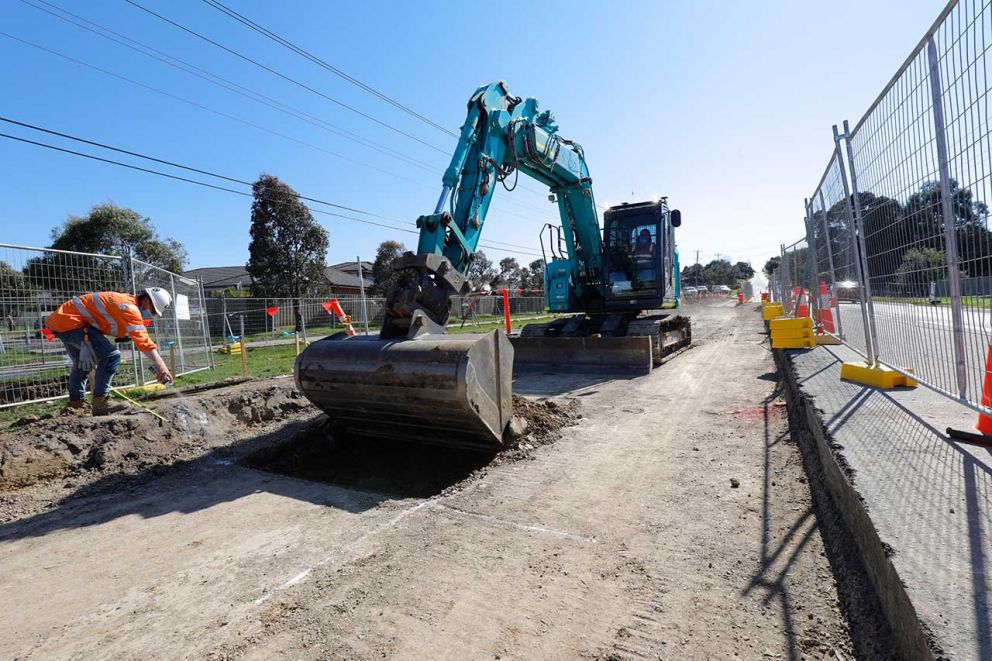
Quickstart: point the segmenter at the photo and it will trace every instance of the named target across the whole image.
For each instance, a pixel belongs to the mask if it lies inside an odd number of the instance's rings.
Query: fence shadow
[[[946,644],[953,645],[958,653],[966,651],[978,658],[992,658],[992,616],[989,609],[990,538],[987,532],[992,524],[992,450],[957,443],[927,419],[959,417],[963,408],[926,389],[884,392],[840,381],[835,374],[818,369],[819,361],[832,359],[812,352],[791,356],[799,374],[811,373],[801,386],[822,412],[825,430],[836,458],[866,503],[880,537],[887,544],[914,600],[926,608],[918,613]],[[957,617],[945,619],[936,614],[953,612]]]

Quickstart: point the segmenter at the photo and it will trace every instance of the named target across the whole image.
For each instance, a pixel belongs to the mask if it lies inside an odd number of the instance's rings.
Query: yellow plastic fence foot
[[[892,389],[898,387],[915,387],[919,384],[915,380],[891,369],[883,366],[874,367],[864,362],[849,362],[841,364],[841,379],[859,383],[880,389]]]
[[[817,334],[814,337],[816,346],[831,345],[840,345],[841,341],[837,338],[831,335],[825,333],[823,334]]]
[[[772,304],[770,305],[766,305],[763,309],[763,318],[766,322],[785,315],[784,308],[781,304]]]
[[[812,321],[808,318],[776,318],[769,321],[772,349],[800,349],[813,348],[815,344]]]

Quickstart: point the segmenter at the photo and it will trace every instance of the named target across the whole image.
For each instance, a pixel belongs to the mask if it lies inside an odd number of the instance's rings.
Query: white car
[[[729,286],[723,285],[716,285],[714,288],[714,292],[719,293],[728,294],[732,291]]]

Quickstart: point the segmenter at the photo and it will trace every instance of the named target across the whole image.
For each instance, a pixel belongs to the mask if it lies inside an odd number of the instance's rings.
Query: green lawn
[[[246,354],[249,376],[257,379],[291,374],[296,356],[295,343],[253,347],[249,340]],[[242,377],[242,367],[241,356],[214,352],[215,368],[177,377],[175,386],[179,389],[211,383],[231,377]],[[54,402],[35,404],[0,409],[0,429],[25,416],[58,412],[64,405],[64,400]],[[475,333],[485,333],[504,326],[500,318],[484,322],[477,327],[467,323],[464,328],[450,327],[449,332],[454,334]],[[521,320],[513,324],[514,330],[518,330],[526,323],[546,321],[553,319],[552,314]],[[123,390],[125,394],[133,398],[139,397],[143,392],[140,388]],[[130,377],[130,373],[124,370],[118,375],[118,381]],[[61,374],[61,368],[52,375]]]
[[[885,296],[872,296],[873,300],[877,302],[882,302],[908,304],[920,306],[928,306],[932,305],[945,306],[950,305],[950,297],[938,297],[936,304],[932,304],[926,297],[922,298],[908,298]],[[965,307],[979,309],[987,309],[992,307],[992,297],[986,296],[962,296],[962,306]]]

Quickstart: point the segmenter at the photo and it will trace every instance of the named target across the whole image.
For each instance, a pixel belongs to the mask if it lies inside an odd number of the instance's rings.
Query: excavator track
[[[650,336],[652,340],[652,363],[654,367],[660,366],[666,358],[691,344],[691,326],[689,317],[674,315],[658,315],[635,319],[628,324],[627,337],[644,336]]]
[[[535,368],[578,371],[590,370],[622,373],[647,374],[670,356],[691,344],[691,329],[689,317],[673,314],[659,314],[630,321],[624,336],[603,336],[596,332],[577,336],[563,336],[555,334],[555,323],[527,324],[517,337],[510,337],[515,353],[514,368]]]

